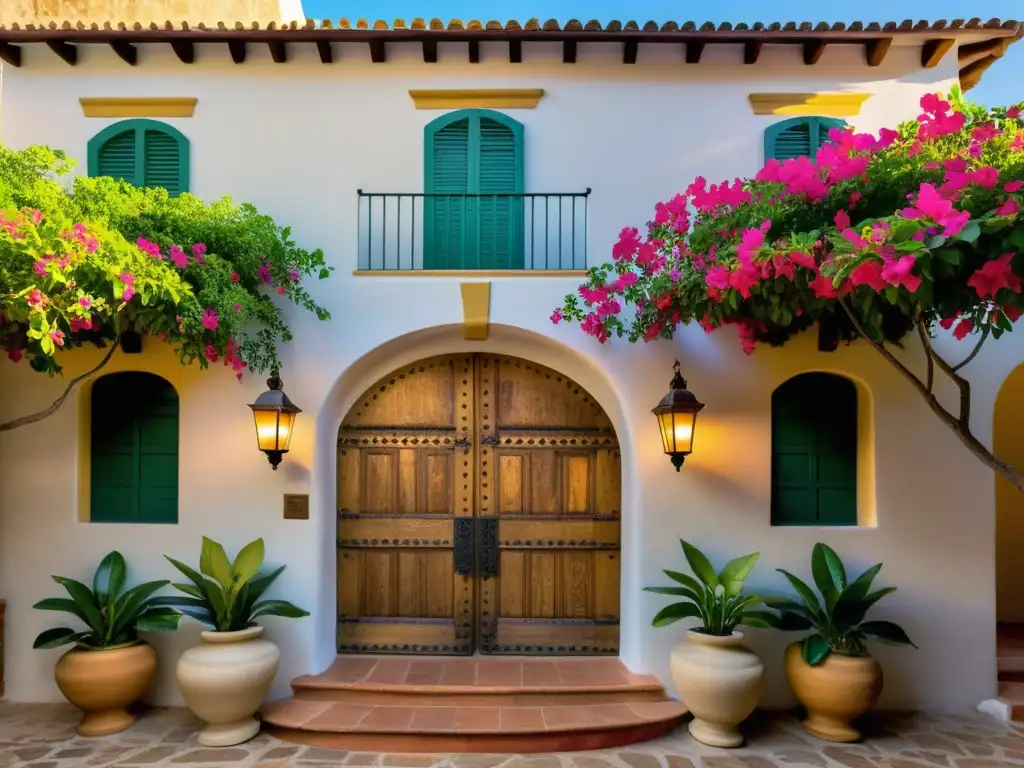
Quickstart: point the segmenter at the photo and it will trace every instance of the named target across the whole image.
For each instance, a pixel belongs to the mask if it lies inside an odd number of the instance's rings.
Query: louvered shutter
[[[782,384],[772,395],[771,524],[776,525],[857,525],[857,480],[858,426],[856,385],[849,380],[832,374],[815,373],[800,375]]]
[[[847,124],[841,119],[817,117],[807,117],[788,120],[769,127],[765,133],[765,159],[775,159],[781,161],[802,156],[813,157],[820,146],[827,141],[830,129],[834,127],[843,127]]]
[[[136,130],[128,129],[109,138],[103,143],[98,152],[96,169],[92,176],[108,176],[118,179],[123,179],[138,186],[141,182],[137,175],[136,162],[137,157],[136,146]]]
[[[461,195],[450,197],[429,197],[425,200],[424,217],[427,227],[424,240],[424,269],[459,269],[464,267],[472,202],[463,196],[470,191],[470,120],[466,118],[449,124],[433,134],[431,145],[426,148],[426,193]]]
[[[149,187],[164,187],[173,197],[187,190],[181,189],[182,181],[181,167],[182,159],[179,144],[176,138],[162,131],[147,129],[144,133],[144,174],[143,185]]]
[[[154,374],[129,372],[109,375],[98,379],[93,387],[91,401],[91,446],[90,519],[94,522],[176,523],[178,492],[178,398],[173,386]]]
[[[480,121],[479,190],[482,196],[479,203],[479,242],[477,267],[485,269],[506,269],[523,268],[521,243],[523,212],[523,199],[513,197],[485,197],[489,194],[512,194],[520,192],[519,153],[515,134],[508,126],[483,116]]]

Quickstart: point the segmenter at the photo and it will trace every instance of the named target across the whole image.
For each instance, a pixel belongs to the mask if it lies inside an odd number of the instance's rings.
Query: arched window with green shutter
[[[764,144],[765,160],[774,159],[781,161],[802,156],[813,157],[819,147],[828,140],[828,132],[835,127],[843,128],[848,124],[842,119],[822,117],[797,117],[773,124],[766,129],[764,135]]]
[[[523,125],[501,113],[477,108],[450,112],[432,121],[425,127],[424,239],[423,268],[428,269],[523,269],[524,190]]]
[[[181,132],[168,124],[148,119],[131,119],[112,124],[94,136],[88,143],[88,172],[90,176],[108,176],[123,179],[139,187],[164,187],[173,197],[189,190],[189,141]]]
[[[858,521],[857,481],[858,477],[858,399],[856,385],[850,379],[827,373],[805,373],[794,377],[780,385],[772,395],[771,468],[771,525],[856,525]]]
[[[164,379],[154,374],[139,372],[124,372],[106,375],[96,380],[91,390],[90,517],[91,522],[132,523],[178,523],[179,399],[174,387]]]

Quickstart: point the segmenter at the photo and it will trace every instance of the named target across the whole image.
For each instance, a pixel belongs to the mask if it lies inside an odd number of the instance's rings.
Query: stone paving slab
[[[74,733],[79,713],[68,705],[33,705],[0,703],[0,768],[172,768],[178,766],[205,768],[319,768],[342,766],[356,768],[803,768],[993,768],[1024,765],[1024,724],[1006,723],[977,712],[937,715],[891,713],[878,716],[865,730],[866,742],[854,745],[832,745],[805,734],[792,714],[758,714],[745,728],[749,745],[733,751],[703,746],[690,738],[685,726],[660,739],[624,748],[591,752],[542,755],[412,755],[350,752],[294,745],[262,734],[242,746],[214,749],[198,746],[195,735],[200,723],[185,709],[155,709],[145,713],[131,729],[113,736],[85,740]]]

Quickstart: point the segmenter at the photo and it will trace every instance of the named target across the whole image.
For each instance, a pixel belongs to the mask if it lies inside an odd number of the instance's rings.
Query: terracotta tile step
[[[414,735],[423,737],[437,735],[495,735],[508,736],[617,730],[657,724],[673,727],[688,713],[683,704],[673,700],[572,706],[515,707],[408,706],[368,705],[294,699],[269,703],[263,710],[263,723],[282,729],[323,733]]]

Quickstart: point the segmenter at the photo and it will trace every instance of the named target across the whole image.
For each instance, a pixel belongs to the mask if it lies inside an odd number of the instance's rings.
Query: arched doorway
[[[1024,495],[1001,475],[996,473],[996,599],[998,621],[1013,626],[1014,633],[1024,640]],[[994,409],[993,436],[993,453],[1014,467],[1024,467],[1024,366],[1018,366],[1009,374],[998,392]]]
[[[338,442],[338,649],[340,653],[507,654],[617,654],[619,644],[620,509],[621,481],[619,447],[611,421],[591,395],[563,374],[520,358],[483,353],[438,356],[402,367],[375,384],[358,400],[342,422]]]

